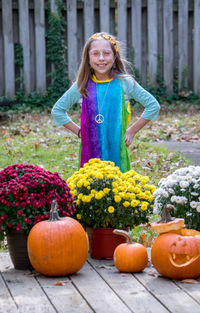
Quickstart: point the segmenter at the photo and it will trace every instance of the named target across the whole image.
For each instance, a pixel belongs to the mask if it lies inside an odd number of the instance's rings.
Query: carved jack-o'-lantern
[[[172,230],[177,221],[172,219],[168,211],[167,215],[168,215],[167,219],[162,220],[157,223],[152,225],[152,228],[161,234],[156,238],[153,244],[151,251],[151,257],[152,263],[158,272],[162,275],[169,278],[176,279],[196,278],[200,276],[200,232],[194,230],[186,229],[181,228],[184,223],[179,223],[180,229]]]
[[[151,257],[152,263],[158,272],[162,275],[170,278],[177,279],[196,278],[200,276],[200,232],[195,231],[193,232],[189,229],[184,229],[181,235],[181,231],[165,233],[158,236],[155,240],[152,247],[151,253]]]

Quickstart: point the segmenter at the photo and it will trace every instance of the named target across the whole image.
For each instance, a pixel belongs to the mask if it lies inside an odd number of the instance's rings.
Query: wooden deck
[[[131,274],[119,273],[113,265],[113,261],[103,260],[100,261],[89,258],[83,268],[76,274],[66,277],[48,278],[34,272],[14,270],[8,252],[0,252],[0,313],[14,313],[18,312],[27,313],[87,313],[91,312],[114,313],[126,313],[130,312],[141,313],[164,313],[168,312],[177,313],[200,313],[200,279],[193,284],[169,280],[158,276],[155,270],[150,266],[141,273]]]

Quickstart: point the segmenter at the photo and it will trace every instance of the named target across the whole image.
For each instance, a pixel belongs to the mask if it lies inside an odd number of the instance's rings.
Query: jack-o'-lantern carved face
[[[152,247],[151,254],[151,259],[154,266],[159,273],[164,276],[170,278],[177,279],[196,278],[200,276],[200,232],[194,230],[184,229],[180,229],[180,230],[159,235],[155,240]]]
[[[170,249],[169,250],[169,259],[173,266],[178,267],[186,267],[193,263],[194,262],[199,258],[200,258],[200,236],[194,236],[196,237],[190,236],[178,236],[171,245]]]

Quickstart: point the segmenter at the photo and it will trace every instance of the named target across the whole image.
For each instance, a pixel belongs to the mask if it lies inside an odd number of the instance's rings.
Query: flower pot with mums
[[[59,212],[61,216],[72,216],[75,210],[72,194],[70,193],[70,189],[65,181],[60,177],[58,173],[52,173],[34,165],[20,164],[16,164],[7,167],[0,171],[0,240],[3,240],[5,236],[7,236],[8,248],[12,245],[13,241],[20,237],[20,241],[19,245],[15,242],[18,251],[23,246],[19,257],[15,258],[15,249],[11,247],[11,258],[14,264],[15,268],[21,269],[25,267],[30,267],[29,264],[21,265],[21,257],[22,253],[26,253],[25,258],[28,256],[27,253],[26,244],[27,236],[32,226],[41,221],[48,219],[52,201],[53,199],[57,200]],[[22,237],[24,238],[22,246]]]
[[[161,213],[162,208],[167,204],[170,204],[174,206],[174,211],[173,209],[172,215],[177,218],[184,218],[185,223],[188,228],[193,229],[200,230],[200,166],[190,166],[175,170],[174,172],[165,178],[161,179],[158,185],[159,188],[154,192],[155,200],[155,213]]]
[[[113,259],[114,250],[118,244],[125,242],[125,239],[112,233],[114,228],[123,229],[127,229],[139,224],[148,222],[148,217],[152,212],[152,208],[154,199],[153,194],[156,188],[154,185],[148,183],[150,178],[141,175],[132,170],[125,173],[120,172],[119,167],[116,167],[112,161],[102,161],[99,159],[91,159],[88,163],[84,164],[84,167],[74,173],[67,181],[73,195],[76,208],[76,211],[73,216],[80,221],[87,230],[89,239],[91,257],[99,259],[104,258]],[[102,244],[104,237],[105,234],[105,240]],[[111,240],[111,246],[108,245]],[[106,251],[102,250],[106,247]]]

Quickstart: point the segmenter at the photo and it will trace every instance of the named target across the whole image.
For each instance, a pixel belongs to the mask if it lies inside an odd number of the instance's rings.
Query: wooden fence
[[[133,61],[132,55],[134,50],[134,64],[143,85],[148,82],[155,86],[158,72],[166,85],[168,93],[172,93],[174,81],[178,82],[179,89],[184,86],[200,95],[200,72],[199,68],[200,60],[200,0],[119,0],[111,1],[101,0],[97,1],[91,0],[80,1],[74,0],[64,0],[63,3],[66,10],[63,10],[63,15],[66,20],[65,38],[66,42],[66,58],[68,66],[68,77],[73,80],[80,61],[81,51],[85,41],[96,31],[107,31],[117,36],[127,47],[127,58]],[[45,35],[47,27],[47,1],[43,0],[0,0],[0,96],[13,97],[16,91],[16,79],[14,47],[15,43],[21,43],[23,48],[24,62],[23,76],[27,94],[35,90],[41,94],[47,89],[47,74],[49,66],[46,60],[46,48]],[[57,12],[56,0],[50,0],[52,11]]]

